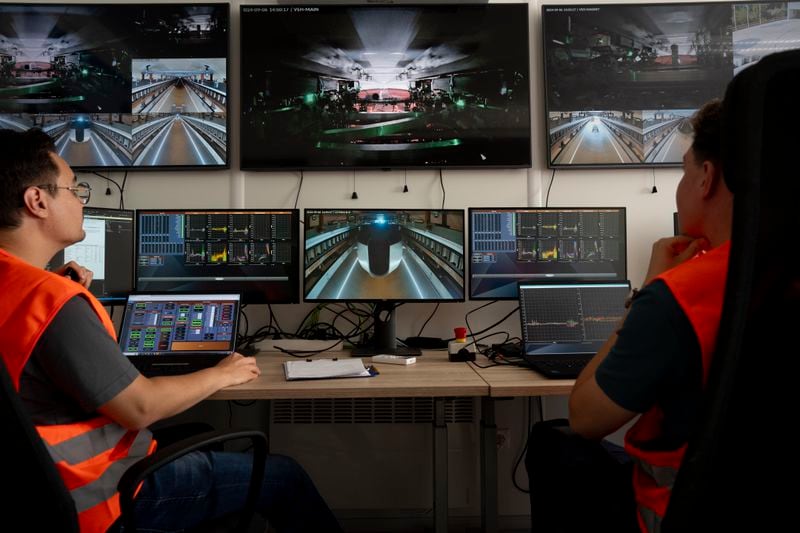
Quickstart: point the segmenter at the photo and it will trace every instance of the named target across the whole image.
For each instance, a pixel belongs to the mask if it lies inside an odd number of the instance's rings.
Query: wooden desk
[[[418,358],[417,363],[407,366],[384,364],[375,365],[380,374],[370,378],[351,378],[293,381],[286,381],[282,362],[299,359],[277,353],[262,353],[255,356],[262,373],[260,377],[247,384],[226,388],[212,395],[209,399],[228,400],[344,398],[411,397],[431,397],[436,398],[489,396],[489,385],[465,363],[452,363],[448,361],[446,352],[431,351]],[[315,358],[350,357],[347,351],[316,355]],[[365,364],[369,364],[370,358],[363,358]]]
[[[570,393],[574,384],[573,379],[549,379],[530,369],[509,365],[500,365],[481,368],[474,364],[470,363],[471,368],[489,385],[489,395],[481,399],[481,508],[482,531],[486,533],[494,533],[498,531],[497,456],[496,441],[497,429],[495,419],[495,398],[532,397],[537,406],[541,406],[541,396],[566,395]],[[478,362],[483,366],[489,364],[485,358],[478,356]]]
[[[434,530],[438,533],[445,533],[447,529],[448,500],[447,427],[445,421],[445,397],[488,397],[490,386],[466,363],[452,363],[447,360],[447,352],[425,352],[414,365],[407,366],[378,364],[379,375],[367,378],[350,378],[295,381],[286,381],[282,364],[286,361],[299,359],[278,353],[262,353],[255,356],[262,375],[249,383],[221,390],[208,398],[215,400],[244,400],[404,397],[430,397],[434,399],[433,440],[433,457],[434,475],[433,484]],[[315,355],[315,358],[349,357],[346,351]],[[365,363],[369,363],[371,358],[363,358]]]

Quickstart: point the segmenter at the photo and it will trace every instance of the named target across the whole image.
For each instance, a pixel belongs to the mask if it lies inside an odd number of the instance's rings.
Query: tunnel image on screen
[[[551,167],[578,166],[678,166],[691,141],[690,117],[701,105],[714,98],[722,98],[727,84],[734,74],[767,54],[800,47],[800,5],[796,2],[773,2],[740,4],[709,2],[677,4],[639,4],[543,6],[543,22],[549,162]]]
[[[223,167],[227,165],[227,98],[228,8],[226,4],[189,5],[133,4],[104,5],[22,4],[0,4],[0,127],[23,131],[37,126],[55,138],[58,154],[76,169],[135,168]]]
[[[306,301],[321,300],[379,301],[464,300],[464,213],[459,210],[376,210],[306,209],[305,214],[304,292]]]
[[[241,165],[244,169],[380,167],[526,167],[531,165],[530,137],[528,16],[526,4],[492,4],[484,5],[351,6],[242,6],[242,144]]]

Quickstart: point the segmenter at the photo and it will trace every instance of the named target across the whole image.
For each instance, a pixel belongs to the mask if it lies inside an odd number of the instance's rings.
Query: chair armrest
[[[141,483],[151,474],[168,463],[187,454],[211,445],[239,439],[250,439],[253,444],[253,465],[246,502],[242,510],[236,531],[244,531],[252,518],[263,481],[267,452],[267,439],[263,432],[252,430],[240,431],[213,431],[200,434],[169,445],[138,461],[128,468],[119,481],[118,486],[122,516],[122,523],[126,531],[135,532],[134,495]]]

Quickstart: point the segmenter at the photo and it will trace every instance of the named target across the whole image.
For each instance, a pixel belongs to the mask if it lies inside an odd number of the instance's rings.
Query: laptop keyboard
[[[571,359],[565,360],[538,360],[533,364],[539,371],[547,376],[568,378],[577,376],[587,364],[589,360],[577,359]]]
[[[148,365],[148,366],[140,370],[143,375],[149,377],[161,376],[180,375],[189,373],[194,370],[188,365]]]

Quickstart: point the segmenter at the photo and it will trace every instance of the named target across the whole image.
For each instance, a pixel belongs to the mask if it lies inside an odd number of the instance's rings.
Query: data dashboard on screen
[[[471,299],[516,299],[518,295],[517,283],[521,281],[556,281],[564,283],[609,280],[626,280],[626,209],[621,207],[602,208],[478,208],[469,208],[469,254],[470,260],[469,293]]]
[[[800,47],[800,2],[730,2],[571,4],[543,5],[542,10],[547,147],[548,165],[554,168],[679,166],[692,141],[691,117],[704,103],[716,98],[723,98],[727,84],[738,72],[769,54]]]
[[[464,210],[386,209],[306,209],[304,213],[304,293],[306,301],[356,301],[379,302],[461,301],[464,297]]]
[[[228,88],[229,10],[228,3],[55,4],[1,3],[0,14],[0,127],[21,131],[38,127],[54,138],[57,153],[74,168],[82,170],[220,168],[228,167]]]
[[[162,210],[137,210],[136,267],[136,290],[140,292],[167,291],[201,292],[206,291],[232,291],[241,293],[243,303],[297,303],[299,299],[298,227],[299,211],[292,209],[198,209],[189,210],[166,209]]]
[[[528,3],[439,4],[422,2],[411,5],[383,3],[356,5],[241,5],[241,61],[242,65],[241,168],[254,170],[372,168],[531,167]]]
[[[133,289],[134,212],[130,210],[84,207],[83,214],[83,227],[85,234],[84,240],[67,247],[52,258],[48,266],[51,271],[73,260],[92,271],[93,278],[88,290],[104,304],[122,304]]]

